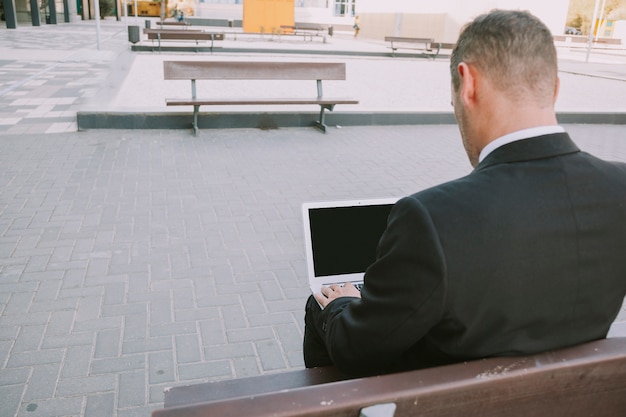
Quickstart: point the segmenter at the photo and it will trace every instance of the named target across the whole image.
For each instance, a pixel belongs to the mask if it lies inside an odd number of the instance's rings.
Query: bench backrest
[[[156,39],[195,40],[223,40],[225,35],[218,33],[213,33],[201,31],[191,30],[164,30],[166,31],[152,32],[146,32],[148,39],[152,40]]]
[[[347,380],[256,395],[247,393],[239,397],[153,411],[153,417],[228,416],[281,416],[285,417],[308,416],[356,417],[364,407],[394,403],[396,408],[394,417],[416,416],[439,417],[465,416],[550,417],[557,416],[580,417],[586,416],[607,417],[626,415],[626,337],[604,340],[547,353],[523,357],[494,358],[429,369],[366,378]],[[264,384],[262,375],[257,384]]]
[[[386,42],[395,42],[416,43],[431,43],[435,40],[432,38],[416,38],[404,37],[386,36],[385,39]]]
[[[204,31],[200,29],[189,29],[182,31],[184,30],[176,29],[158,29],[144,28],[143,31],[144,34],[162,34],[171,33],[175,34],[182,33],[204,33]]]
[[[270,62],[218,61],[214,62],[206,61],[164,61],[164,80],[208,80],[212,79],[245,80],[346,80],[345,63],[291,62]]]

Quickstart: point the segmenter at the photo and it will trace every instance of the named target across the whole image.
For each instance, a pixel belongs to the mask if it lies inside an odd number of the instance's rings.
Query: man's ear
[[[461,81],[460,90],[461,88],[460,97],[466,107],[470,104],[474,102],[476,98],[476,79],[474,71],[476,70],[471,66],[464,62],[458,64],[457,70]]]

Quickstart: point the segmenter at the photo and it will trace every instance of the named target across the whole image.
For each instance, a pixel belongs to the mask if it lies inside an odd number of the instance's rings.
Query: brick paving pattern
[[[101,416],[113,417],[148,416],[151,410],[162,407],[164,389],[176,385],[286,371],[302,367],[303,304],[308,295],[300,207],[303,201],[400,196],[470,173],[456,126],[408,126],[331,128],[327,136],[306,128],[264,131],[243,129],[203,130],[196,139],[187,131],[111,130],[76,132],[74,112],[92,102],[114,103],[115,90],[128,71],[136,78],[136,67],[126,67],[128,60],[125,26],[103,21],[102,50],[96,51],[92,22],[0,31],[0,417]],[[568,125],[567,129],[582,148],[605,158],[626,161],[626,127],[617,125]],[[578,68],[564,77],[582,93],[565,92],[564,104],[578,110],[603,108],[593,84],[622,98],[624,68],[609,81],[606,66],[599,66],[606,78],[580,77]],[[396,100],[379,87],[365,99],[387,108]],[[438,70],[446,63],[410,60],[396,67]],[[626,312],[623,308],[611,334],[626,335]],[[432,85],[427,88],[434,101],[446,106],[448,98]],[[376,72],[384,67],[382,59],[375,66]],[[353,60],[368,65],[372,60]]]

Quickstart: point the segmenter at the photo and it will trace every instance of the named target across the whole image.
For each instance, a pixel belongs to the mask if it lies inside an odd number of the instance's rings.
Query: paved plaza
[[[151,102],[167,92],[160,85],[148,93],[130,81],[164,55],[129,53],[125,27],[116,22],[103,24],[102,50],[93,50],[96,39],[85,34],[88,22],[0,32],[0,417],[102,416],[113,417],[146,416],[163,405],[163,390],[171,386],[302,369],[303,305],[309,293],[306,281],[301,204],[307,201],[402,196],[471,172],[456,125],[416,126],[331,127],[327,135],[308,128],[202,130],[196,139],[186,130],[106,130],[76,131],[75,112],[84,108],[132,108],[161,107]],[[598,55],[589,67],[578,61],[565,61],[563,110],[592,111],[625,111],[626,69],[615,56]],[[626,161],[626,125],[570,125],[565,126],[580,147],[604,159]],[[423,86],[423,96],[432,98],[434,108],[449,109],[449,93],[444,91],[446,61],[349,58],[351,64],[364,63],[363,68],[410,73],[412,66],[439,80]],[[393,95],[377,84],[363,96],[368,109],[427,108],[427,102],[411,104],[410,97],[419,86],[407,78],[412,93]],[[626,308],[622,310],[610,334],[626,336]],[[54,40],[68,49],[41,49],[47,40]],[[364,42],[359,48],[380,48]]]

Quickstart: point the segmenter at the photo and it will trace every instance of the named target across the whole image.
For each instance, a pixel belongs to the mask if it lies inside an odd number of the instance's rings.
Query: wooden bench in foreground
[[[191,98],[166,98],[166,106],[194,106],[193,123],[194,135],[198,133],[198,115],[200,106],[211,105],[320,105],[319,119],[313,126],[326,133],[325,116],[325,110],[332,111],[337,104],[358,104],[358,100],[351,98],[329,98],[323,95],[322,80],[346,80],[346,74],[345,63],[295,62],[244,62],[240,61],[232,62],[206,61],[164,61],[164,80],[191,80]],[[209,98],[197,97],[196,90],[196,80],[315,80],[317,84],[317,95],[309,98],[267,98],[263,97],[239,98]]]
[[[478,417],[498,416],[515,417],[616,417],[626,415],[626,338],[614,338],[593,342],[570,348],[524,357],[493,358],[422,370],[357,379],[344,379],[333,367],[311,369],[232,380],[176,387],[165,391],[165,408],[152,413],[153,417],[206,417],[210,416],[285,417],[419,417]]]
[[[442,49],[453,49],[455,44],[449,43],[436,42],[431,38],[420,38],[402,37],[386,36],[385,41],[390,43],[390,47],[392,50],[392,56],[395,57],[395,51],[399,49],[410,49],[422,51],[425,54],[433,57],[433,59],[437,58]],[[417,47],[416,45],[421,45],[421,47]]]
[[[210,41],[211,43],[210,47],[212,52],[214,44],[214,41],[224,40],[224,33],[213,33],[200,30],[190,29],[185,30],[171,29],[149,29],[145,28],[144,32],[149,40],[158,40],[158,48],[161,49],[161,40],[191,40],[196,42],[196,46],[201,41]]]

